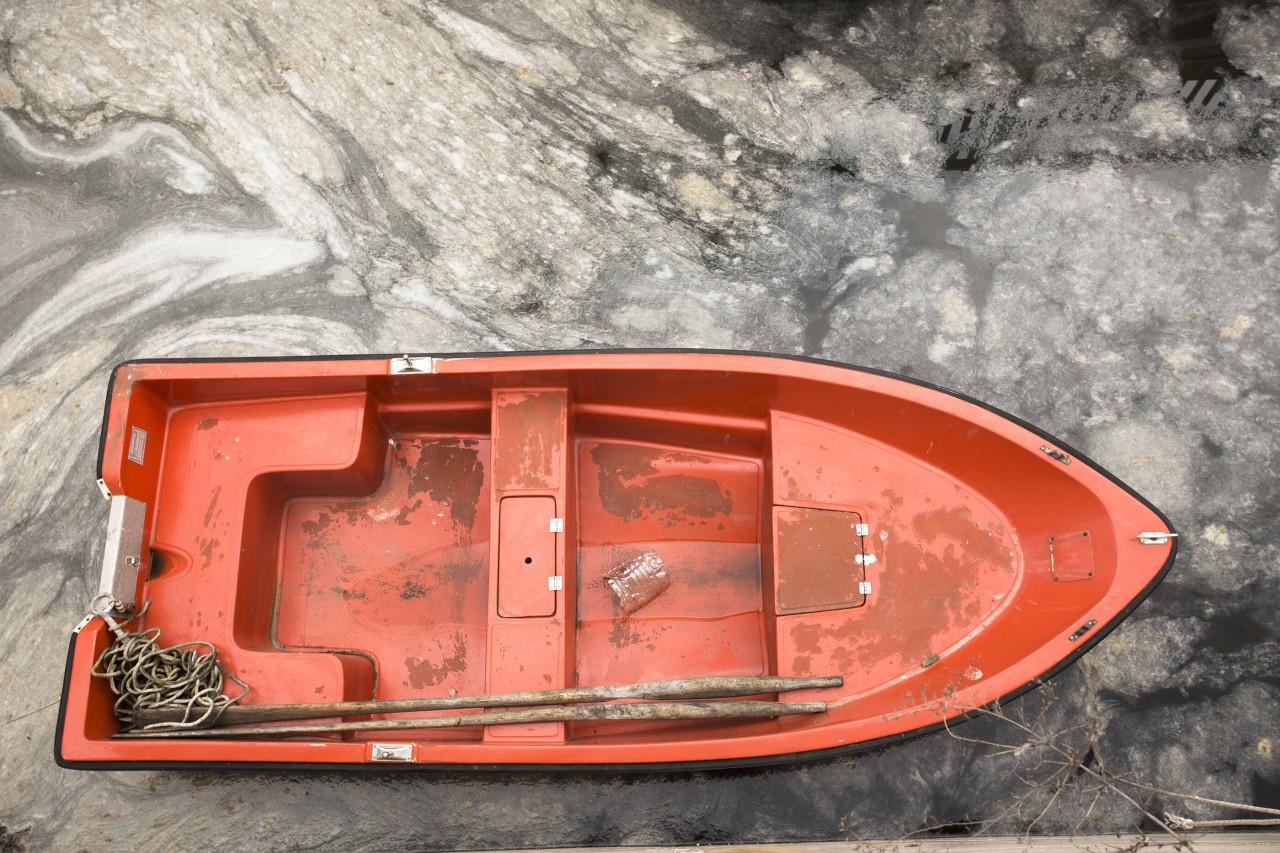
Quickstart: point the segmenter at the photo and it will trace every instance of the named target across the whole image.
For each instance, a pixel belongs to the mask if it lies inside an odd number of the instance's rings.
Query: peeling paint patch
[[[708,519],[733,513],[733,498],[714,477],[683,473],[663,473],[672,470],[705,465],[705,459],[687,454],[634,445],[602,443],[592,449],[591,456],[598,469],[600,499],[605,511],[623,519],[634,520],[662,512],[685,518]]]

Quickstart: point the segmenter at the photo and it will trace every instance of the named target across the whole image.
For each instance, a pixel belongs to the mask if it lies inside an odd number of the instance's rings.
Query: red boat
[[[808,359],[715,352],[629,351],[124,363],[109,390],[100,455],[100,484],[113,503],[101,592],[114,611],[86,618],[71,640],[56,747],[59,764],[75,768],[404,766],[613,767],[760,764],[884,744],[1024,691],[1076,659],[1131,612],[1172,566],[1176,536],[1162,513],[1108,473],[1050,436],[991,407],[915,380]],[[96,661],[131,615],[125,630],[160,629],[160,646],[202,640],[249,690],[216,729],[184,733],[124,726],[109,679],[92,677]],[[253,713],[263,705],[299,709],[300,725]]]

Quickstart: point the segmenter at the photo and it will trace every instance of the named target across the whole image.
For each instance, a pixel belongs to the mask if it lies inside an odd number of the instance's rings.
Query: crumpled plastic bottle
[[[604,574],[606,582],[615,595],[621,610],[626,614],[634,613],[649,604],[670,586],[671,582],[661,558],[651,549],[625,562],[607,569]]]

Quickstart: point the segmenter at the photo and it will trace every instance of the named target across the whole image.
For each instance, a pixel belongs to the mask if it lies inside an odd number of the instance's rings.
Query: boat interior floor
[[[864,436],[788,412],[692,413],[683,406],[627,405],[622,390],[598,400],[566,387],[520,387],[408,400],[362,392],[197,400],[172,409],[158,482],[153,547],[158,556],[145,593],[154,601],[147,624],[162,627],[168,640],[210,639],[253,690],[252,703],[313,702],[506,692],[711,675],[859,675],[835,699],[867,692],[962,640],[997,611],[1019,577],[1020,555],[1004,518],[962,483]],[[563,739],[663,724],[632,722],[505,726],[424,732],[431,740]],[[880,558],[877,584],[905,590],[890,606],[848,617],[866,602],[868,567]],[[643,591],[642,607],[623,599]]]

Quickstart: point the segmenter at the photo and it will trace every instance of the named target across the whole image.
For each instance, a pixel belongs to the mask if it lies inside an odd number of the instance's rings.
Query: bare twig
[[[995,750],[991,757],[1011,758],[1016,766],[1009,773],[1024,784],[1028,790],[1014,798],[1009,807],[994,818],[987,820],[975,835],[980,835],[1013,815],[1023,819],[1023,834],[1029,835],[1060,800],[1066,791],[1073,790],[1082,796],[1093,795],[1088,807],[1077,825],[1077,829],[1092,815],[1101,797],[1108,792],[1120,798],[1180,843],[1186,843],[1173,819],[1159,817],[1148,806],[1117,786],[1132,783],[1106,770],[1099,756],[1096,736],[1087,723],[1053,731],[1047,722],[1047,702],[1032,720],[1011,714],[999,705],[968,709],[967,714],[994,718],[1017,732],[1020,742],[1010,743],[956,733],[949,724],[943,724],[949,735],[958,740]],[[1078,750],[1070,745],[1070,740],[1084,734],[1088,748]],[[1032,806],[1032,802],[1046,791],[1050,792],[1046,801]],[[1087,757],[1093,755],[1097,760],[1097,768],[1088,765]],[[1033,816],[1029,808],[1039,808]]]
[[[55,700],[44,705],[0,723],[0,727],[7,726],[29,717],[60,704],[60,700]]]

